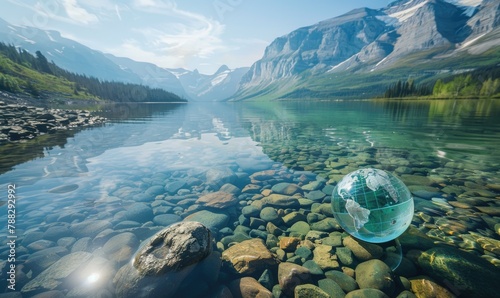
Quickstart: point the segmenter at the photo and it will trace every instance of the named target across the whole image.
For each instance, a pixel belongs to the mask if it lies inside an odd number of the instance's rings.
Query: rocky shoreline
[[[40,135],[54,133],[59,130],[64,130],[79,127],[91,126],[101,124],[105,122],[105,118],[98,116],[93,116],[89,111],[80,110],[55,109],[31,106],[0,101],[0,144],[8,142],[12,142],[32,139]]]

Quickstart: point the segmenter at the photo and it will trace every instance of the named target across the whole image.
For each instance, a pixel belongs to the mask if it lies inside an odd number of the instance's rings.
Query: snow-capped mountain
[[[33,54],[37,51],[41,52],[48,60],[69,71],[95,77],[104,80],[141,84],[155,88],[160,88],[174,93],[189,100],[201,100],[218,101],[223,100],[232,95],[237,89],[241,78],[248,68],[239,68],[232,70],[223,65],[214,75],[199,74],[197,70],[193,71],[182,69],[167,69],[159,67],[151,63],[141,62],[100,52],[70,39],[62,37],[59,32],[44,30],[32,27],[16,26],[0,19],[0,42],[11,44],[24,49]]]
[[[235,93],[239,86],[242,76],[247,72],[249,68],[243,68],[229,69],[226,65],[222,65],[213,75],[200,74],[197,70],[191,72],[184,69],[169,69],[169,71],[175,75],[179,80],[189,96],[197,100],[206,101],[213,101],[224,100],[231,96]]]
[[[243,77],[241,86],[233,99],[240,100],[259,95],[271,98],[286,98],[291,94],[299,94],[305,96],[312,94],[320,94],[324,88],[336,89],[342,82],[347,90],[354,81],[345,79],[350,76],[354,79],[360,80],[371,73],[376,75],[393,68],[412,70],[407,74],[416,77],[459,68],[466,57],[473,60],[480,55],[487,55],[487,50],[500,48],[500,0],[401,0],[390,3],[387,7],[377,10],[366,8],[356,9],[343,15],[306,27],[300,28],[284,36],[276,38],[266,49],[263,57],[252,65],[248,73]],[[359,80],[359,85],[364,85],[367,93],[374,91],[369,82]],[[444,69],[435,69],[437,61]],[[329,83],[321,85],[317,83],[318,79]]]

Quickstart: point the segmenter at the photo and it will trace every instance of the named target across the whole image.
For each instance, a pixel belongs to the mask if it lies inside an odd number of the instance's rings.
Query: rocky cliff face
[[[422,59],[428,61],[434,57],[454,55],[462,50],[480,46],[482,52],[494,46],[500,46],[500,38],[491,36],[500,26],[500,0],[398,0],[379,10],[364,8],[354,10],[344,15],[324,21],[314,25],[298,29],[273,41],[267,48],[263,57],[253,65],[243,79],[235,98],[247,98],[254,94],[261,94],[263,89],[278,90],[277,85],[283,86],[293,81],[295,85],[300,85],[306,75],[319,75],[331,73],[367,73],[386,69],[404,61],[409,57],[426,52]]]
[[[294,76],[306,70],[324,71],[358,53],[362,49],[376,40],[387,29],[384,21],[376,17],[383,14],[379,11],[363,8],[353,11],[340,17],[321,22],[315,25],[298,29],[287,35],[278,38],[268,46],[262,59],[254,64],[242,80],[243,85],[257,85],[275,80]]]

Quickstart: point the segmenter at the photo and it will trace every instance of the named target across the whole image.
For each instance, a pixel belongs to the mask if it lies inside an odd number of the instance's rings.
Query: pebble
[[[355,270],[356,280],[357,283],[361,289],[369,288],[373,289],[377,289],[383,292],[389,296],[393,295],[396,289],[396,282],[393,278],[392,272],[388,265],[381,261],[377,259],[372,259],[364,262],[357,265]]]
[[[299,237],[305,237],[307,234],[311,229],[311,228],[308,223],[303,221],[299,221],[292,225],[288,230],[290,233],[290,235],[295,235]]]
[[[307,284],[303,285],[299,285],[295,288],[294,293],[295,297],[302,297],[306,298],[310,297],[319,298],[330,298],[331,296],[326,292],[319,287],[311,284]]]
[[[353,291],[359,288],[359,287],[356,281],[353,277],[349,276],[342,272],[337,270],[333,270],[325,272],[325,276],[329,279],[330,279],[336,282],[346,294]]]
[[[218,192],[209,193],[202,196],[198,199],[196,201],[197,204],[201,204],[207,207],[212,208],[222,209],[230,207],[236,205],[238,202],[237,198],[231,193],[226,192],[222,191],[216,191]]]
[[[237,272],[241,274],[250,274],[262,271],[268,268],[268,266],[273,266],[277,263],[273,255],[265,245],[261,239],[251,239],[237,243],[225,250],[222,254],[222,259],[227,263]]]
[[[291,295],[294,293],[295,288],[299,285],[304,284],[308,282],[310,278],[310,271],[306,268],[299,265],[286,262],[281,262],[278,267],[278,281],[282,291],[284,294]]]
[[[387,295],[383,292],[377,289],[369,288],[364,288],[366,289],[361,289],[350,292],[346,294],[345,298],[388,298],[391,297]],[[429,296],[424,296],[427,297],[431,297]]]
[[[418,297],[432,297],[455,298],[456,296],[450,291],[446,288],[440,285],[433,281],[429,278],[425,276],[410,278],[411,287],[411,291]]]
[[[281,218],[274,207],[264,207],[258,214],[262,220],[276,224],[278,224],[282,222],[282,220]]]
[[[313,261],[323,270],[329,270],[341,268],[338,262],[337,257],[333,251],[333,247],[326,245],[317,245],[313,252]]]
[[[330,295],[330,297],[336,297],[341,298],[345,297],[345,294],[341,287],[334,281],[333,280],[328,278],[323,278],[325,279],[318,280],[318,286],[324,291]]]
[[[232,294],[232,297],[254,297],[271,298],[273,297],[272,293],[258,282],[255,278],[251,277],[242,277],[244,278],[237,279],[233,281],[229,284],[229,288]],[[222,296],[217,296],[220,297]]]
[[[192,214],[186,217],[183,221],[192,221],[199,222],[210,229],[213,233],[217,233],[221,229],[227,226],[229,219],[229,215],[221,213],[217,213],[206,210],[202,210]]]
[[[350,249],[356,258],[361,261],[365,261],[373,259],[377,259],[381,257],[383,253],[383,248],[380,246],[375,244],[362,241],[358,240],[351,236],[347,236],[349,237],[344,238],[343,243],[346,247]]]

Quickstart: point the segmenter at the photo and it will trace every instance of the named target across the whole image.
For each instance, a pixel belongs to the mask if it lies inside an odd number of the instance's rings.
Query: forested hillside
[[[465,73],[452,75],[447,77],[441,78],[433,83],[428,83],[416,84],[413,80],[403,81],[399,81],[389,86],[382,97],[387,98],[421,97],[442,98],[455,98],[488,97],[500,97],[500,69],[497,67],[484,67]]]
[[[130,84],[108,81],[102,81],[96,78],[70,72],[65,70],[50,62],[38,50],[35,56],[26,51],[0,42],[0,90],[18,94],[25,94],[42,99],[47,99],[54,96],[71,99],[84,99],[105,100],[119,102],[180,102],[185,100],[170,92],[157,88],[151,88],[136,84]]]

